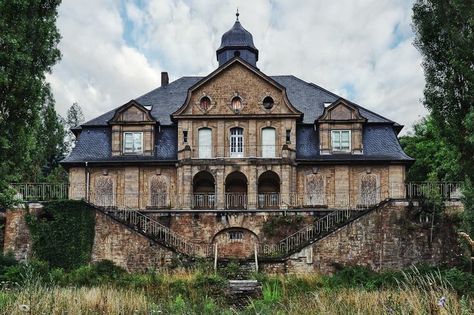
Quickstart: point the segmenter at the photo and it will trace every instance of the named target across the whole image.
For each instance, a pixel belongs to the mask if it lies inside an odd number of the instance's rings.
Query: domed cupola
[[[230,30],[223,34],[221,41],[221,45],[217,51],[217,58],[220,67],[229,60],[236,56],[238,56],[243,59],[247,62],[256,67],[256,63],[258,59],[258,49],[254,46],[252,34],[243,28],[239,20],[239,14],[237,10],[236,16],[236,20],[233,26]]]

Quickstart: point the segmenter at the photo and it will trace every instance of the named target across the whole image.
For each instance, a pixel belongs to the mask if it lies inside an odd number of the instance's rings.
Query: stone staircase
[[[284,259],[312,244],[357,219],[380,207],[389,201],[389,198],[375,205],[358,209],[338,209],[333,211],[311,224],[288,236],[276,243],[267,244],[263,243],[259,244],[258,255],[258,260],[279,260]],[[189,257],[212,257],[214,252],[212,244],[194,243],[185,237],[180,235],[148,216],[136,210],[130,209],[107,209],[90,204],[92,207],[150,239],[171,250]]]
[[[356,210],[352,209],[338,209],[317,220],[313,224],[306,226],[276,243],[272,244],[260,244],[258,252],[259,259],[274,260],[284,259],[296,253],[355,220],[377,209],[391,200],[387,199],[375,205]]]
[[[212,245],[194,243],[182,236],[174,232],[167,227],[146,215],[134,209],[116,209],[110,210],[90,204],[90,206],[132,229],[146,237],[171,250],[189,257],[209,257],[212,253]]]

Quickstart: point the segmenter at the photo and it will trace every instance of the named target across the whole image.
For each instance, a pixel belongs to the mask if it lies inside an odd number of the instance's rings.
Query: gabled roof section
[[[181,115],[188,106],[190,101],[191,96],[193,91],[210,81],[224,71],[229,68],[236,64],[240,64],[267,82],[283,92],[286,105],[296,114],[302,114],[290,101],[286,93],[286,88],[282,85],[253,66],[244,60],[239,57],[235,57],[230,60],[212,72],[207,76],[201,79],[188,89],[187,96],[186,100],[182,106],[172,114],[172,118],[173,117]]]
[[[355,121],[364,122],[368,120],[361,115],[358,107],[343,98],[339,98],[331,104],[325,108],[323,113],[317,121]]]
[[[135,100],[132,100],[118,108],[115,112],[113,117],[108,121],[109,124],[126,123],[131,123],[129,122],[137,123],[141,123],[145,122],[152,123],[156,122],[156,121],[148,109]],[[134,108],[137,110],[131,116],[129,111]]]
[[[324,112],[324,104],[334,102],[341,97],[313,83],[307,82],[292,75],[280,75],[276,76],[270,76],[271,79],[286,89],[286,94],[291,103],[303,114],[303,123],[313,124]],[[183,104],[187,97],[188,89],[205,78],[200,76],[186,76],[167,84],[169,85],[157,88],[135,99],[144,106],[152,106],[151,115],[162,125],[168,125],[172,123],[170,114],[178,110]],[[359,108],[360,114],[367,119],[367,123],[382,123],[391,124],[397,131],[401,131],[402,126],[351,101],[350,103]],[[116,109],[114,109],[85,123],[81,126],[105,126],[115,113]]]
[[[383,123],[366,124],[363,128],[363,154],[341,155],[337,154],[321,155],[319,147],[319,133],[314,128],[314,124],[298,124],[296,132],[297,144],[296,160],[300,162],[354,162],[373,161],[405,163],[411,163],[415,160],[408,156],[403,150],[398,140],[394,129],[389,124]]]

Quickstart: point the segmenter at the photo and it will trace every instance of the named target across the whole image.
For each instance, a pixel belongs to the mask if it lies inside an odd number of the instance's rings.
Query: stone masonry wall
[[[429,225],[424,225],[410,220],[408,215],[410,210],[408,203],[394,201],[386,205],[344,227],[313,245],[313,264],[314,270],[324,273],[333,273],[338,265],[357,265],[366,266],[376,271],[391,269],[399,269],[418,263],[436,264],[443,263],[451,264],[461,254],[453,226],[448,222],[441,222],[435,225],[432,232]]]
[[[25,218],[26,210],[23,208],[15,208],[17,209],[7,210],[6,213],[6,219],[5,228],[4,243],[3,252],[7,253],[11,252],[18,261],[24,261],[28,259],[31,255],[31,239],[29,230],[26,223]]]
[[[171,251],[149,240],[142,235],[128,228],[102,213],[97,211],[96,214],[95,235],[92,253],[92,261],[109,260],[131,272],[140,271],[146,271],[150,269],[156,269],[170,264],[175,254]]]

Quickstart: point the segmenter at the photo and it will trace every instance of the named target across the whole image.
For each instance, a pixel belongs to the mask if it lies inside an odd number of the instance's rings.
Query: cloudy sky
[[[59,113],[63,115],[73,102],[79,102],[88,120],[139,96],[160,85],[160,71],[168,71],[171,81],[186,75],[206,75],[217,67],[215,51],[219,46],[221,35],[234,24],[235,10],[239,7],[241,24],[253,34],[255,44],[259,50],[258,67],[268,75],[291,74],[321,86],[406,126],[405,132],[426,113],[421,103],[424,81],[420,55],[413,45],[413,33],[411,27],[411,14],[412,0],[230,0],[63,0],[59,13],[58,26],[62,35],[61,44],[62,60],[56,65],[48,79],[52,86]]]

